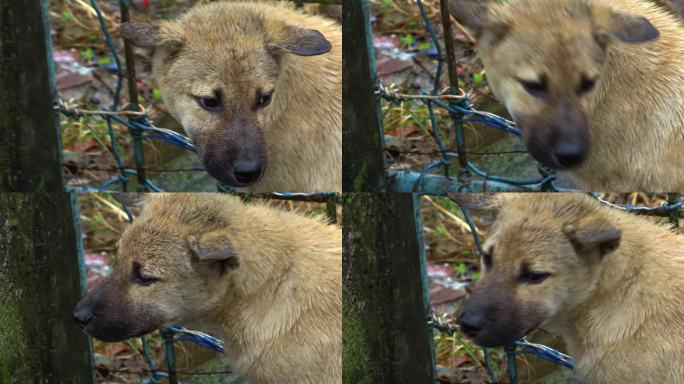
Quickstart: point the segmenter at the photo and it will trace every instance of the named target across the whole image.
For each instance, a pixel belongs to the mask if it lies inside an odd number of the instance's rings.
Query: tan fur
[[[83,301],[101,314],[86,331],[98,337],[97,323],[118,310],[124,313],[122,322],[131,321],[141,329],[178,325],[207,332],[225,340],[227,352],[233,357],[232,367],[252,384],[300,384],[341,383],[341,228],[308,217],[259,204],[245,204],[237,197],[215,194],[147,194],[143,212],[127,229],[121,239],[115,268],[102,285],[115,296],[108,298],[104,292],[91,292]],[[148,286],[137,284],[131,278],[131,266],[135,261],[141,265],[141,274],[160,279]],[[121,338],[122,335],[104,335],[108,338]]]
[[[478,49],[494,92],[520,125],[523,137],[527,141],[533,136],[548,136],[546,129],[565,118],[554,107],[554,102],[563,98],[568,109],[575,110],[587,120],[590,145],[584,162],[577,168],[568,170],[584,190],[601,191],[684,191],[684,102],[684,25],[671,14],[647,0],[511,0],[507,5],[489,5],[486,15],[460,14],[461,19],[478,19],[486,24],[478,42]],[[612,26],[606,10],[636,16],[644,16],[661,33],[656,40],[633,44],[609,38],[604,52],[595,42],[601,25]],[[551,90],[549,98],[535,97],[524,91],[516,78],[531,79],[544,72],[548,73]],[[580,97],[574,95],[582,76],[599,78],[594,90]],[[464,8],[465,0],[451,0],[452,11]]]
[[[575,362],[577,376],[588,383],[684,383],[684,278],[684,237],[673,233],[670,229],[649,219],[610,208],[587,196],[576,194],[499,194],[493,200],[501,209],[483,249],[491,252],[492,268],[483,268],[483,277],[472,292],[488,288],[487,300],[503,295],[510,306],[500,317],[513,316],[502,320],[502,324],[516,323],[516,313],[522,317],[521,323],[546,329],[563,337]],[[569,233],[580,230],[590,234],[605,228],[614,228],[621,232],[619,247],[603,255],[575,249],[569,240]],[[527,263],[532,270],[551,272],[550,277],[538,284],[524,284],[518,278],[521,263]],[[519,333],[531,330],[511,330],[512,337],[522,337]]]
[[[252,112],[255,89],[275,89],[271,105],[256,112],[256,119],[267,149],[267,165],[261,180],[248,186],[249,191],[269,192],[274,191],[306,192],[341,191],[342,42],[341,27],[334,21],[296,11],[288,2],[217,2],[194,8],[176,22],[161,22],[159,32],[167,39],[180,39],[183,48],[175,52],[177,47],[155,49],[153,70],[160,87],[165,104],[173,116],[180,122],[199,148],[200,156],[209,151],[228,151],[228,148],[214,148],[224,135],[234,135],[237,141],[244,135],[226,132],[233,117],[243,117],[248,121],[253,121]],[[284,25],[320,31],[333,46],[329,52],[313,56],[299,56],[287,53],[276,55],[274,63],[271,54],[265,48],[270,41],[288,38]],[[198,107],[196,100],[189,96],[211,95],[214,89],[219,89],[225,94],[226,112],[220,114],[210,113]]]

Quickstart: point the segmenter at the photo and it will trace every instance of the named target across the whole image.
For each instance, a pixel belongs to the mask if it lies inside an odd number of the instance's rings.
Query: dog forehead
[[[175,77],[182,78],[186,85],[190,86],[192,91],[201,94],[210,94],[217,89],[225,91],[250,89],[262,87],[267,83],[272,83],[277,78],[279,69],[275,59],[271,57],[263,46],[256,45],[252,48],[247,49],[243,46],[236,46],[226,42],[214,46],[206,43],[187,46],[183,49],[183,53],[176,58],[171,67],[170,71]],[[196,89],[198,87],[205,87],[203,91]]]
[[[489,243],[497,249],[505,248],[509,251],[534,251],[541,248],[546,247],[550,240],[556,236],[554,232],[558,232],[554,224],[543,218],[539,218],[522,216],[500,221],[494,229],[490,238],[493,243]]]
[[[587,65],[592,66],[603,61],[604,52],[594,37],[594,29],[590,8],[582,1],[574,1],[522,0],[503,7],[502,11],[509,27],[503,41],[496,46],[495,52],[505,51],[506,60],[515,68],[528,66],[560,72],[577,72]]]
[[[140,254],[144,251],[148,250],[152,253],[158,253],[162,251],[169,251],[182,245],[183,232],[169,224],[169,220],[140,220],[130,225],[123,234],[119,244],[119,254],[123,256],[127,254]]]
[[[223,2],[219,3],[212,3],[197,7],[186,13],[179,21],[182,29],[189,33],[207,37],[220,36],[225,38],[232,37],[236,39],[248,36],[262,35],[267,33],[268,24],[264,10],[253,4],[242,4],[236,3]]]
[[[272,57],[268,54],[267,49],[271,34],[263,12],[249,7],[233,6],[223,3],[216,3],[200,7],[195,11],[188,14],[178,23],[184,32],[184,46],[181,56],[192,55],[193,63],[205,68],[212,68],[217,70],[228,69],[235,71],[257,70],[262,67],[272,68],[275,63]]]
[[[592,4],[585,0],[519,0],[509,2],[498,10],[504,14],[515,22],[530,25],[540,25],[545,26],[550,29],[554,29],[558,28],[558,23],[569,21],[590,22],[592,15]]]
[[[516,72],[532,71],[537,75],[544,73],[551,76],[553,73],[566,74],[589,72],[595,72],[604,59],[604,52],[593,36],[590,30],[582,27],[573,22],[566,22],[567,26],[546,27],[541,25],[528,25],[513,29],[495,50],[499,54],[505,54],[506,60]]]
[[[493,250],[492,255],[493,264],[500,266],[499,273],[518,275],[520,266],[524,263],[534,268],[549,271],[556,271],[563,267],[572,268],[578,263],[579,259],[570,242],[563,233],[560,222],[546,219],[539,221],[531,217],[529,220],[519,219],[504,223],[491,232],[489,237],[485,243],[486,250]]]
[[[232,206],[236,199],[228,199],[224,196],[214,194],[198,193],[171,193],[158,196],[148,201],[142,215],[135,222],[145,223],[146,227],[157,228],[164,228],[175,233],[181,232],[189,227],[195,230],[209,229],[218,226],[228,226],[227,215],[222,211],[230,202]]]

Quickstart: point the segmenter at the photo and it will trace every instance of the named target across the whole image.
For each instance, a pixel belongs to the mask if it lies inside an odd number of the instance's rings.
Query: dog
[[[582,194],[538,194],[496,194],[484,199],[463,195],[453,195],[465,207],[489,207],[497,210],[497,217],[483,246],[481,277],[466,300],[459,321],[462,332],[476,343],[486,347],[509,345],[538,328],[543,328],[562,337],[575,361],[575,375],[588,383],[684,383],[684,266],[684,237],[675,233],[667,226],[655,223],[651,220],[602,205],[597,200]]]
[[[147,194],[133,200],[142,205],[142,213],[124,232],[118,246],[116,262],[111,273],[78,304],[73,313],[76,322],[87,334],[104,341],[119,341],[147,334],[161,327],[176,325],[203,331],[223,339],[235,370],[254,384],[341,383],[342,346],[341,335],[341,231],[339,227],[308,217],[259,204],[245,204],[238,197],[216,194],[177,194]]]
[[[514,0],[503,4],[487,1],[449,0],[450,14],[473,32],[493,93],[504,103],[520,130],[522,139],[531,155],[542,164],[568,173],[582,189],[592,191],[684,191],[684,104],[679,102],[684,96],[684,27],[675,16],[651,2],[639,0]]]
[[[215,178],[234,187],[252,192],[341,192],[342,36],[340,27],[335,21],[298,12],[287,2],[215,2],[193,8],[178,21],[164,21],[156,24],[144,23],[124,23],[121,28],[123,36],[134,45],[153,49],[152,68],[165,105],[173,117],[180,122],[192,140],[207,171]]]

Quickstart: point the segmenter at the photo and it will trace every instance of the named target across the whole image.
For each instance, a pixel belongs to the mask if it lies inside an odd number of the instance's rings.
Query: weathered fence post
[[[421,269],[420,251],[414,214],[414,202],[412,194],[390,194],[348,193],[343,196],[343,347],[343,384],[405,383],[418,384],[434,384],[431,343],[428,328]]]
[[[4,384],[43,383],[92,383],[94,379],[88,338],[73,321],[71,312],[81,297],[81,285],[77,245],[79,241],[73,218],[71,195],[63,193],[0,193],[0,382]]]
[[[375,55],[369,18],[369,5],[367,0],[345,0],[343,8],[343,76],[345,80],[343,84],[343,157],[350,160],[343,163],[343,190],[349,192],[379,192],[385,190],[385,170],[383,129],[378,112],[379,104],[374,94],[375,78]]]
[[[28,192],[41,191],[58,191],[63,189],[62,176],[62,159],[57,116],[53,108],[55,93],[49,29],[47,25],[47,0],[0,0],[0,76],[0,191]]]

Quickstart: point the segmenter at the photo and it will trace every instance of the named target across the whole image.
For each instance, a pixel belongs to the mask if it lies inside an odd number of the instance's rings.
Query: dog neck
[[[226,272],[226,278],[230,279],[220,310],[210,316],[215,327],[221,327],[227,351],[234,356],[236,368],[242,373],[260,365],[260,359],[288,359],[288,356],[273,357],[270,353],[288,354],[283,352],[272,352],[267,349],[283,340],[298,339],[302,330],[310,331],[319,327],[327,327],[339,320],[327,317],[338,316],[341,303],[340,281],[341,270],[341,229],[316,220],[285,212],[249,205],[233,218],[232,226],[236,228],[234,247],[239,265],[235,270]],[[321,325],[311,319],[313,313]]]

